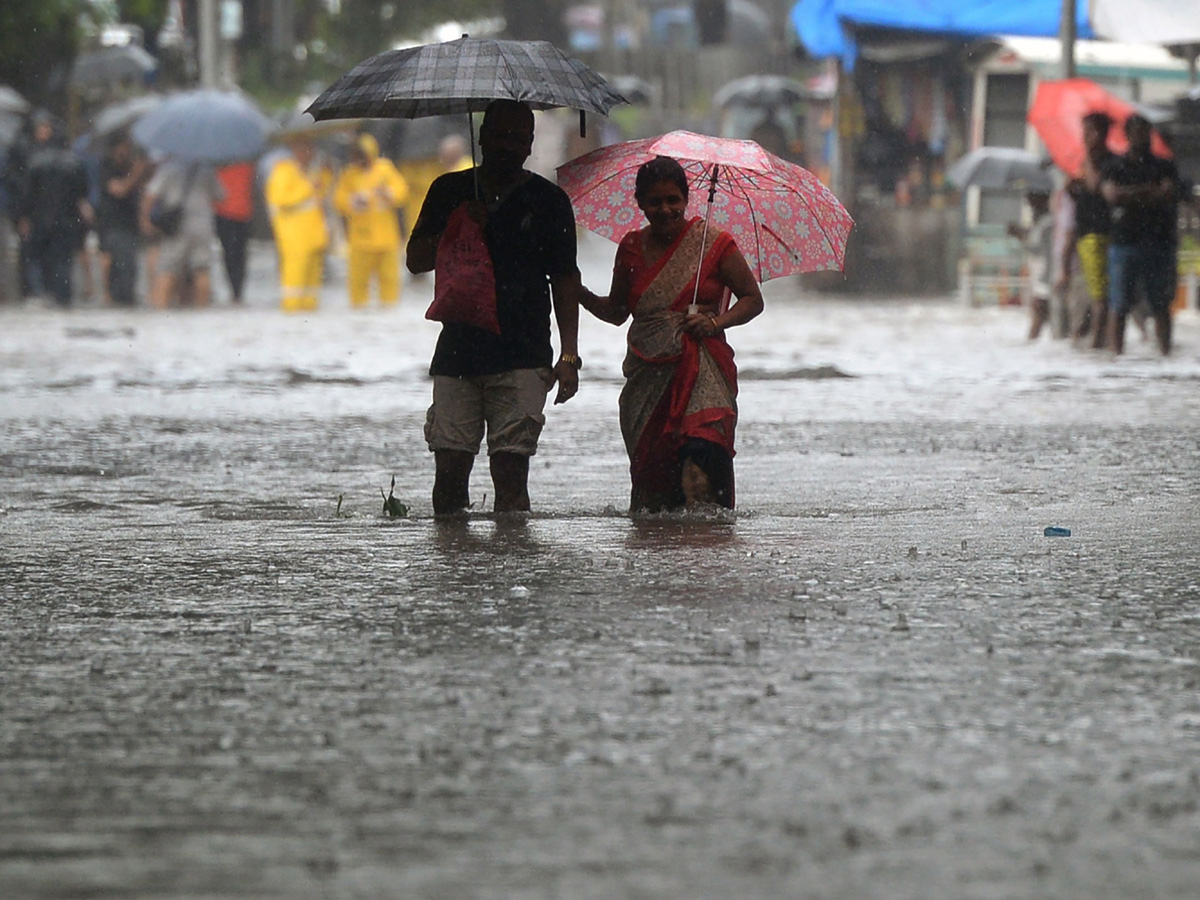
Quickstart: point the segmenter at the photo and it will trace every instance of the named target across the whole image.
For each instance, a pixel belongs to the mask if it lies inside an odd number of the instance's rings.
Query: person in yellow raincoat
[[[324,207],[331,179],[328,169],[318,165],[316,149],[311,139],[303,135],[288,139],[289,155],[280,159],[271,170],[265,188],[265,198],[269,209],[279,255],[283,310],[288,313],[317,310],[325,253],[329,239]]]
[[[401,158],[396,166],[409,185],[409,197],[403,209],[406,225],[410,231],[416,222],[429,188],[434,180],[442,174],[471,168],[473,164],[466,138],[456,134],[448,134],[439,142],[436,156]]]
[[[378,143],[371,134],[361,134],[352,149],[351,160],[340,175],[334,194],[334,207],[345,217],[349,249],[348,284],[351,306],[361,308],[368,304],[372,276],[377,279],[380,302],[386,307],[399,302],[401,291],[400,266],[401,237],[398,212],[409,197],[408,184],[390,160],[380,157]]]

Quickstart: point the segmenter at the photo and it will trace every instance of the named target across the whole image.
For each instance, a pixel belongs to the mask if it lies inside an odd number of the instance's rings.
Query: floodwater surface
[[[585,319],[581,395],[552,409],[531,476],[532,516],[495,520],[482,456],[471,484],[477,508],[466,521],[435,522],[430,514],[431,461],[422,439],[435,325],[422,319],[430,284],[411,283],[399,310],[352,312],[335,285],[315,315],[286,318],[274,310],[261,247],[250,307],[178,312],[0,309],[0,896],[16,898],[812,898],[990,900],[997,898],[1194,898],[1200,879],[1200,571],[1194,559],[1200,515],[1200,318],[1180,314],[1177,353],[1165,361],[1134,333],[1122,359],[1024,339],[1024,313],[937,301],[831,299],[804,293],[795,282],[768,284],[766,314],[731,334],[741,371],[737,514],[628,518],[626,464],[616,419],[623,332]],[[585,281],[603,291],[613,245],[585,241]],[[392,476],[409,518],[380,514]],[[1071,537],[1045,538],[1045,526],[1070,527]]]

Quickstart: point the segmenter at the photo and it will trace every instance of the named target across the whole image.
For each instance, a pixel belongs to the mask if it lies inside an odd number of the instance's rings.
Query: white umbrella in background
[[[1200,3],[1195,0],[1090,0],[1090,16],[1095,33],[1105,39],[1130,43],[1147,43],[1165,45],[1179,45],[1200,43]]]
[[[100,111],[93,122],[92,131],[95,138],[101,138],[130,127],[148,113],[160,105],[164,98],[156,94],[146,94],[123,101],[107,107]]]
[[[135,44],[123,46],[107,47],[82,54],[75,59],[70,76],[70,84],[75,87],[98,87],[133,79],[142,79],[156,71],[159,62],[145,49]]]
[[[0,112],[22,115],[30,111],[31,105],[21,94],[14,89],[6,85],[0,85]]]
[[[1051,191],[1054,186],[1051,174],[1047,170],[1042,157],[1033,152],[1018,148],[985,146],[966,154],[953,164],[946,174],[950,182],[963,189],[972,185],[987,189],[1037,191]]]

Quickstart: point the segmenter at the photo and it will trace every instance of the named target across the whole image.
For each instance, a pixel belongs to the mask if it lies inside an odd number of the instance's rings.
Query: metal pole
[[[219,80],[219,40],[217,22],[216,0],[199,0],[198,28],[200,83],[203,88],[215,88]]]
[[[702,235],[702,241],[695,280],[693,299],[687,310],[688,314],[695,314],[699,312],[699,307],[697,302],[701,271],[706,249],[707,235],[718,179],[719,165],[714,163],[711,174],[706,213]]]
[[[1061,46],[1061,62],[1060,77],[1064,79],[1074,78],[1076,74],[1075,57],[1076,23],[1076,0],[1062,0],[1062,13],[1060,23],[1059,37]]]
[[[830,187],[833,193],[844,202],[847,196],[843,155],[843,143],[841,129],[841,121],[845,99],[844,91],[850,90],[840,60],[836,60],[832,65],[832,71],[835,82],[835,88],[831,103],[831,120],[832,138],[829,162],[830,170]]]

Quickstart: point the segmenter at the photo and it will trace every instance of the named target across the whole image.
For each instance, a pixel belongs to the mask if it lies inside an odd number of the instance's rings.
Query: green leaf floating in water
[[[407,517],[408,513],[408,507],[399,499],[394,496],[395,479],[394,474],[391,479],[391,483],[388,495],[384,497],[383,508],[383,515],[389,517]]]

